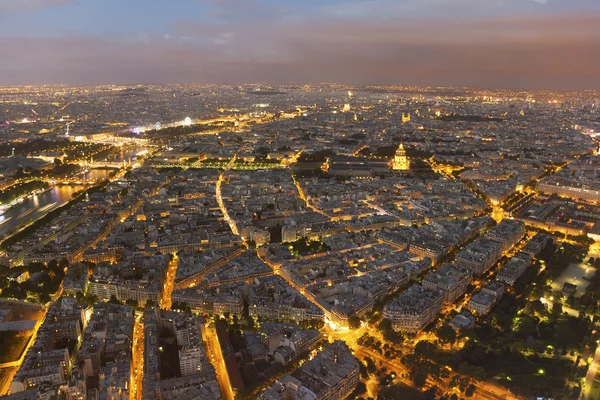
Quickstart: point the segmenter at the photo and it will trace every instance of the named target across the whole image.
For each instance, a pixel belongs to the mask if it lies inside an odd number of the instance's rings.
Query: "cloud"
[[[19,12],[30,11],[52,6],[57,6],[70,4],[74,3],[74,0],[0,0],[0,11],[6,12],[11,11]]]
[[[12,63],[0,63],[0,84],[21,84],[59,83],[80,84],[122,83],[235,83],[264,82],[271,83],[328,81],[355,84],[395,84],[452,85],[485,87],[571,89],[600,89],[600,54],[596,51],[600,36],[600,15],[572,15],[452,20],[404,19],[380,21],[341,19],[334,20],[308,19],[267,19],[261,24],[240,24],[218,21],[211,23],[180,21],[175,24],[168,40],[162,40],[162,36],[148,36],[149,40],[113,41],[94,38],[0,39],[3,56]]]

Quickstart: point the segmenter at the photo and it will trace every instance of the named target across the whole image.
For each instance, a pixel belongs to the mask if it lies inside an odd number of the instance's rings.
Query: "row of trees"
[[[0,269],[5,273],[0,278],[0,289],[2,289],[0,297],[5,298],[12,298],[20,300],[30,299],[39,301],[40,303],[45,304],[51,300],[51,296],[57,292],[65,276],[65,270],[69,265],[68,261],[63,259],[59,262],[55,260],[50,261],[47,265],[35,262],[28,265],[15,268],[9,271],[19,273],[27,271],[30,275],[28,279],[20,283],[16,280],[10,279],[5,275],[8,273],[6,265]]]

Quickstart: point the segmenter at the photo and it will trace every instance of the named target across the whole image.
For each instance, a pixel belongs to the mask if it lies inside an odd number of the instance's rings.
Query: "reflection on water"
[[[104,180],[108,179],[109,175],[112,170],[106,169],[92,169],[83,175],[84,180]]]
[[[123,148],[121,152],[114,154],[108,157],[106,161],[117,162],[121,163],[124,161],[128,163],[132,161],[136,158],[139,153],[145,152],[150,150],[150,148],[142,146],[128,146]]]
[[[85,186],[73,185],[65,185],[55,187],[43,193],[27,199],[22,203],[18,204],[7,210],[0,217],[0,235],[4,235],[13,229],[26,222],[35,220],[70,201],[73,193],[80,191],[86,188]]]

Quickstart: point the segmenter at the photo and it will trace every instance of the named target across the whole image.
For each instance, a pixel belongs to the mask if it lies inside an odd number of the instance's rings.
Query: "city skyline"
[[[0,85],[72,84],[77,85],[153,83],[264,83],[268,84],[330,82],[349,84],[454,86],[519,89],[581,90],[600,88],[600,73],[595,66],[600,60],[595,48],[599,40],[600,4],[591,0],[562,1],[558,0],[514,0],[477,2],[466,0],[393,1],[389,0],[316,2],[217,0],[167,2],[111,1],[101,2],[58,0],[7,0],[0,3],[0,42],[6,62],[0,63]]]
[[[0,400],[60,399],[65,400],[451,400],[600,399],[600,67],[600,0],[0,0],[0,353]]]
[[[600,326],[600,104],[598,92],[517,91],[315,84],[306,86],[229,85],[42,86],[0,87],[0,356],[0,395],[7,400],[38,398],[97,399],[281,400],[294,397],[317,400],[425,400],[562,398],[600,400]]]

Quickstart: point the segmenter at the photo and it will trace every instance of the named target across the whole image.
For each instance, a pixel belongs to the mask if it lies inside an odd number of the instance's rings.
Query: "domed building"
[[[394,158],[392,162],[392,171],[408,171],[410,168],[410,163],[407,156],[402,142],[401,142],[395,154]]]

